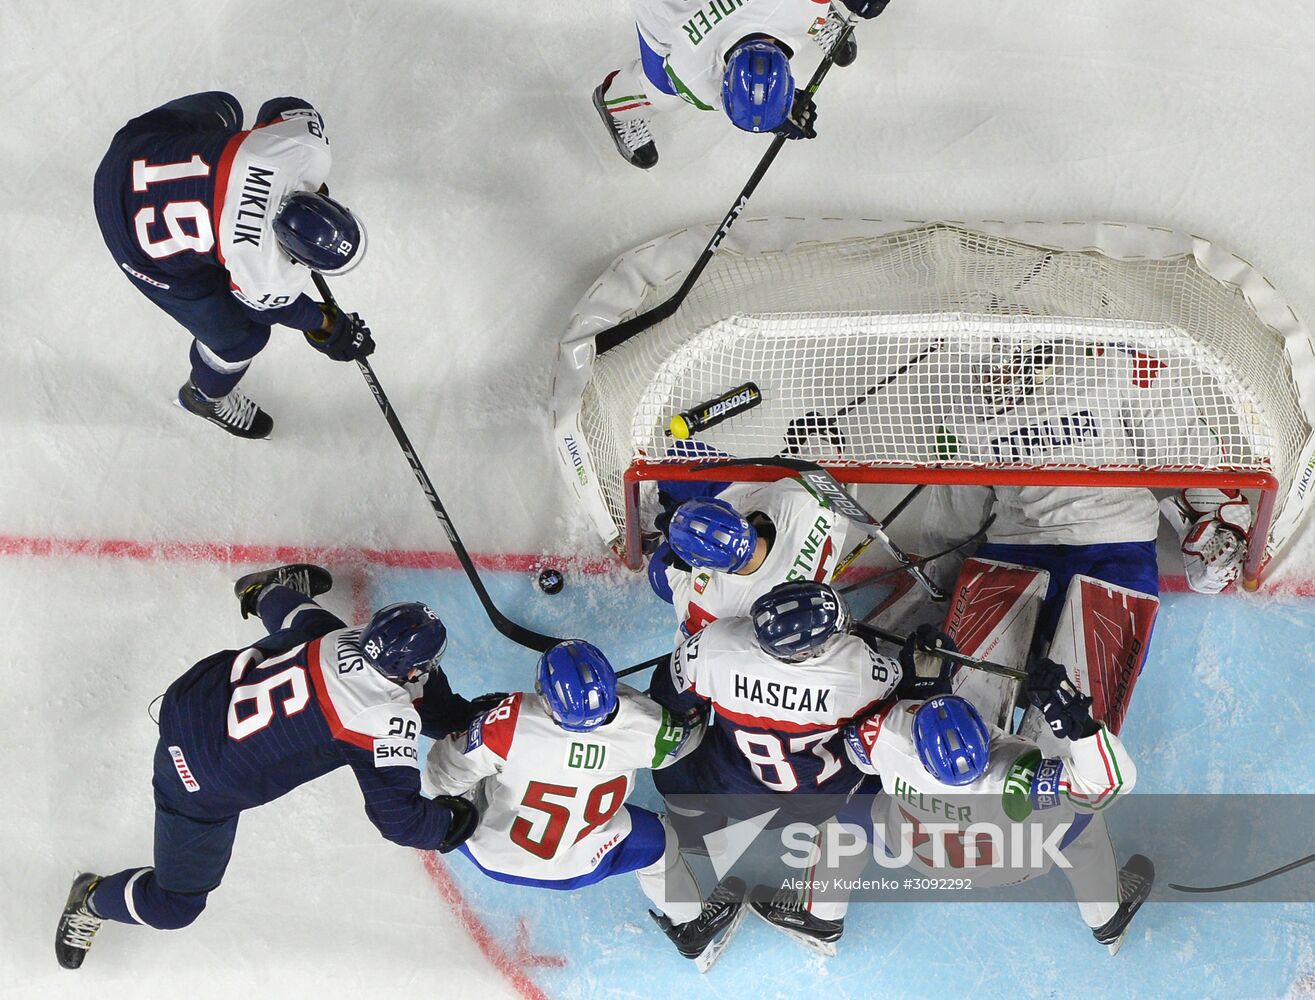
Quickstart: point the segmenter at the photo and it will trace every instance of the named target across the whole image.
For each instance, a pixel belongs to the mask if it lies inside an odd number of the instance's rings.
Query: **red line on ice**
[[[281,545],[207,541],[186,542],[168,541],[147,542],[125,539],[67,538],[44,536],[0,535],[0,556],[122,558],[143,561],[185,561],[226,564],[314,561],[335,564],[381,565],[391,568],[453,570],[462,568],[454,552],[434,550],[380,549],[346,546]],[[576,572],[594,574],[606,572],[615,565],[614,561],[547,554],[511,553],[472,553],[471,558],[478,568],[529,573],[550,565],[569,567]],[[1260,594],[1315,597],[1315,578],[1262,581]],[[1160,592],[1179,593],[1189,590],[1182,574],[1160,576]],[[852,579],[856,581],[863,577],[856,568]],[[1237,595],[1236,585],[1224,593]]]
[[[326,547],[213,542],[144,542],[131,540],[0,535],[0,556],[120,558],[142,561],[204,562],[214,564],[312,562],[359,566],[373,564],[396,568],[456,570],[461,564],[453,552],[349,547]],[[433,884],[482,953],[524,1000],[550,1000],[525,972],[525,966],[564,967],[567,959],[554,955],[534,955],[528,949],[528,930],[518,926],[516,957],[507,954],[465,898],[444,862],[436,852],[421,852],[423,865]],[[530,573],[547,565],[569,565],[578,572],[602,573],[611,565],[605,561],[530,554],[472,554],[472,559],[480,568]],[[356,620],[365,620],[371,608],[368,583],[363,572],[350,573],[351,600]]]
[[[363,563],[397,568],[451,570],[461,568],[454,552],[433,550],[379,549],[345,546],[278,545],[207,541],[184,542],[170,541],[147,542],[125,539],[68,538],[44,536],[0,535],[0,556],[121,558],[142,561],[186,561],[224,564],[314,561],[340,564]],[[472,553],[472,560],[480,569],[531,572],[549,565],[569,565],[574,571],[594,574],[606,571],[612,564],[603,560],[581,560],[573,557],[535,554],[490,554]]]
[[[508,981],[524,1000],[548,1000],[547,996],[526,973],[520,964],[500,946],[488,928],[469,905],[440,855],[433,851],[421,852],[423,866],[440,894],[449,904],[459,921],[487,959]],[[549,960],[541,964],[556,965],[555,956],[543,956]]]

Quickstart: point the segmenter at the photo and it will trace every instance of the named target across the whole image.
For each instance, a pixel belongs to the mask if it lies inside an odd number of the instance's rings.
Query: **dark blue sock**
[[[207,364],[194,341],[189,355],[192,367],[191,381],[202,394],[212,399],[218,399],[228,394],[239,382],[247,370],[246,364],[235,372],[221,372]]]
[[[130,924],[142,924],[159,929],[178,929],[191,924],[206,906],[207,893],[183,894],[163,889],[158,885],[153,868],[132,868],[101,879],[92,894],[89,902],[94,913],[104,919]]]

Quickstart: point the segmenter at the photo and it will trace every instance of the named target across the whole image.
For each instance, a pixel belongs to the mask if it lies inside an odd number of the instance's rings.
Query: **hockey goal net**
[[[791,438],[801,457],[818,461],[845,482],[1070,485],[1165,488],[1208,484],[1256,491],[1257,515],[1246,579],[1252,584],[1290,536],[1307,500],[1311,476],[1315,359],[1309,334],[1277,292],[1249,264],[1199,238],[1148,227],[1110,224],[901,223],[742,219],[675,316],[598,356],[594,335],[668,298],[712,232],[704,226],[671,234],[622,255],[581,301],[563,340],[554,388],[554,435],[569,480],[602,536],[631,567],[641,563],[640,532],[655,480],[768,478],[785,474],[757,469],[697,471],[697,454],[666,434],[671,417],[751,381],[762,393],[762,403],[695,436],[698,446],[741,457],[776,456],[811,413],[820,432]],[[988,414],[1043,405],[1046,413],[1009,435],[973,434]],[[1047,456],[1087,430],[1121,421],[1127,433],[1083,442],[1080,459],[1055,460]]]

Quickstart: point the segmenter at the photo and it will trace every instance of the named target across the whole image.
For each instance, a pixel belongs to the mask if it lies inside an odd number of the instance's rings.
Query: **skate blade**
[[[706,974],[716,963],[743,921],[747,905],[742,905],[732,920],[723,930],[694,961],[700,974]]]
[[[749,907],[763,923],[811,951],[823,957],[834,957],[837,952],[837,942],[825,942],[782,926],[771,921],[757,910]]]

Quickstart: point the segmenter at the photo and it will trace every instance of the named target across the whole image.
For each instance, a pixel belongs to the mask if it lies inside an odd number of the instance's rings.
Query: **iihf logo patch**
[[[194,793],[200,791],[200,785],[193,775],[180,747],[171,745],[168,749],[173,761],[176,770],[186,790],[190,793]]]

